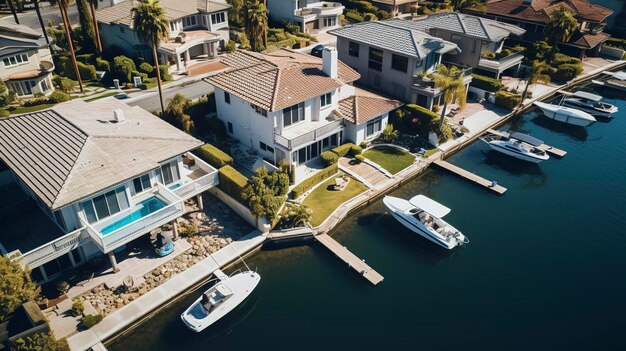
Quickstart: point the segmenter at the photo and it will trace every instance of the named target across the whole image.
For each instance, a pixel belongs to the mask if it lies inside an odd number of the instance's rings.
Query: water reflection
[[[578,141],[586,141],[588,137],[588,133],[586,128],[584,127],[570,125],[550,119],[542,115],[536,115],[531,121],[536,125],[554,132],[561,134],[567,135],[572,139]]]

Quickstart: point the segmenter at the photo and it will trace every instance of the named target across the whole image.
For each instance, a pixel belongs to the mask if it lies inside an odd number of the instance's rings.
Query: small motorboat
[[[605,81],[603,85],[606,86],[614,88],[619,90],[626,91],[626,72],[621,71],[616,73],[612,73],[612,78],[609,79]]]
[[[447,249],[452,249],[460,245],[466,244],[470,241],[458,230],[443,220],[442,218],[452,210],[423,195],[418,195],[408,200],[390,196],[385,196],[383,202],[391,212],[392,216],[410,230]]]
[[[572,97],[568,97],[563,99],[562,105],[580,110],[586,112],[595,117],[610,118],[612,114],[618,112],[618,108],[611,104],[601,102],[602,96],[582,91],[578,91],[573,93]]]
[[[167,238],[161,233],[160,232],[157,236],[155,243],[155,251],[158,256],[163,257],[168,255],[172,253],[173,252],[175,247],[173,243],[169,237]]]
[[[549,155],[543,150],[538,147],[544,145],[543,141],[526,134],[518,133],[503,133],[502,135],[490,134],[480,138],[483,142],[487,143],[492,150],[529,162],[538,163],[549,159]]]
[[[546,117],[561,122],[572,125],[581,126],[587,126],[597,121],[593,116],[586,112],[574,108],[540,102],[536,101],[533,104],[541,109]]]
[[[212,287],[205,292],[188,308],[181,315],[181,319],[188,328],[195,332],[200,332],[216,322],[234,309],[246,299],[257,286],[261,278],[259,274],[253,271],[249,270],[228,276],[218,269],[214,273],[219,281]]]

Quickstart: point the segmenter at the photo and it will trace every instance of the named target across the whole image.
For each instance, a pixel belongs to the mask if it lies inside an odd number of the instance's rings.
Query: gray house
[[[301,30],[305,32],[314,33],[323,32],[340,26],[339,17],[344,12],[344,7],[342,3],[316,0],[271,0],[266,2],[271,20],[276,22],[287,21],[299,25]]]

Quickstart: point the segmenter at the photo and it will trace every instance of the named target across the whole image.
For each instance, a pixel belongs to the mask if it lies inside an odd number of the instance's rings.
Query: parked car
[[[325,47],[325,46],[321,44],[314,46],[310,53],[312,56],[316,56],[317,57],[322,58],[322,53]]]
[[[130,96],[128,94],[124,93],[121,93],[114,95],[115,98],[121,100],[128,99]]]

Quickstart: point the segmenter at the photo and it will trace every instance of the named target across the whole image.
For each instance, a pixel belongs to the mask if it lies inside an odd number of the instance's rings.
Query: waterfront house
[[[402,25],[398,25],[396,21],[375,21],[350,25],[328,32],[337,36],[337,48],[340,60],[346,63],[360,74],[359,84],[409,103],[415,103],[430,109],[435,104],[440,104],[441,91],[434,88],[434,82],[425,75],[435,71],[437,66],[441,63],[443,54],[456,54],[461,53],[458,45],[452,42],[435,37],[425,32],[412,29]],[[471,69],[461,68],[464,75],[464,82],[467,86],[471,81]]]
[[[37,95],[48,95],[54,91],[51,79],[54,66],[50,51],[42,34],[23,25],[9,24],[0,24],[0,59],[2,63],[0,67],[0,77],[17,96],[23,98],[31,98]]]
[[[318,157],[321,152],[348,141],[358,144],[365,140],[371,140],[380,134],[387,124],[388,112],[400,106],[400,102],[355,87],[350,84],[359,79],[359,74],[338,59],[338,52],[333,48],[325,48],[322,59],[283,48],[269,54],[261,54],[245,51],[237,51],[224,57],[221,62],[230,67],[223,72],[205,79],[214,86],[218,118],[224,122],[228,133],[264,158],[276,164],[283,160],[298,167]]]
[[[285,21],[299,25],[303,32],[316,33],[326,31],[340,26],[339,19],[344,10],[344,5],[338,2],[334,2],[311,0],[271,0],[266,2],[271,21],[278,22]]]
[[[566,43],[559,43],[559,48],[563,53],[580,58],[587,56],[597,56],[603,44],[611,35],[603,32],[608,17],[614,12],[610,9],[590,2],[586,0],[497,0],[486,2],[484,11],[469,8],[462,11],[475,15],[493,19],[499,21],[510,23],[525,29],[526,33],[523,37],[524,43],[531,44],[545,38],[545,28],[551,20],[551,13],[562,6],[574,14],[579,23],[579,28]]]
[[[132,241],[165,224],[170,223],[185,213],[183,201],[199,194],[219,183],[216,170],[189,152],[203,143],[142,109],[116,100],[102,100],[90,103],[77,100],[55,106],[51,109],[0,119],[0,221],[3,229],[0,235],[0,249],[3,255],[14,256],[22,265],[30,267],[35,281],[43,282],[52,279],[65,270],[81,264],[95,256],[107,254],[115,270],[116,266],[115,251]]]
[[[191,1],[161,0],[160,4],[164,8],[166,17],[169,22],[170,36],[166,41],[162,42],[158,50],[160,64],[169,63],[175,71],[181,73],[187,71],[187,67],[199,61],[217,57],[219,47],[223,47],[224,41],[229,40],[228,10],[230,6],[223,0],[205,0]],[[115,48],[132,57],[140,57],[152,62],[152,48],[139,40],[132,27],[132,16],[131,11],[135,4],[134,0],[127,0],[119,2],[111,0],[111,6],[99,9],[96,16],[103,46],[108,49]]]
[[[392,16],[397,17],[403,17],[407,15],[411,15],[413,13],[412,9],[416,9],[418,5],[418,0],[372,0],[371,2],[376,6],[381,9],[389,12]]]

